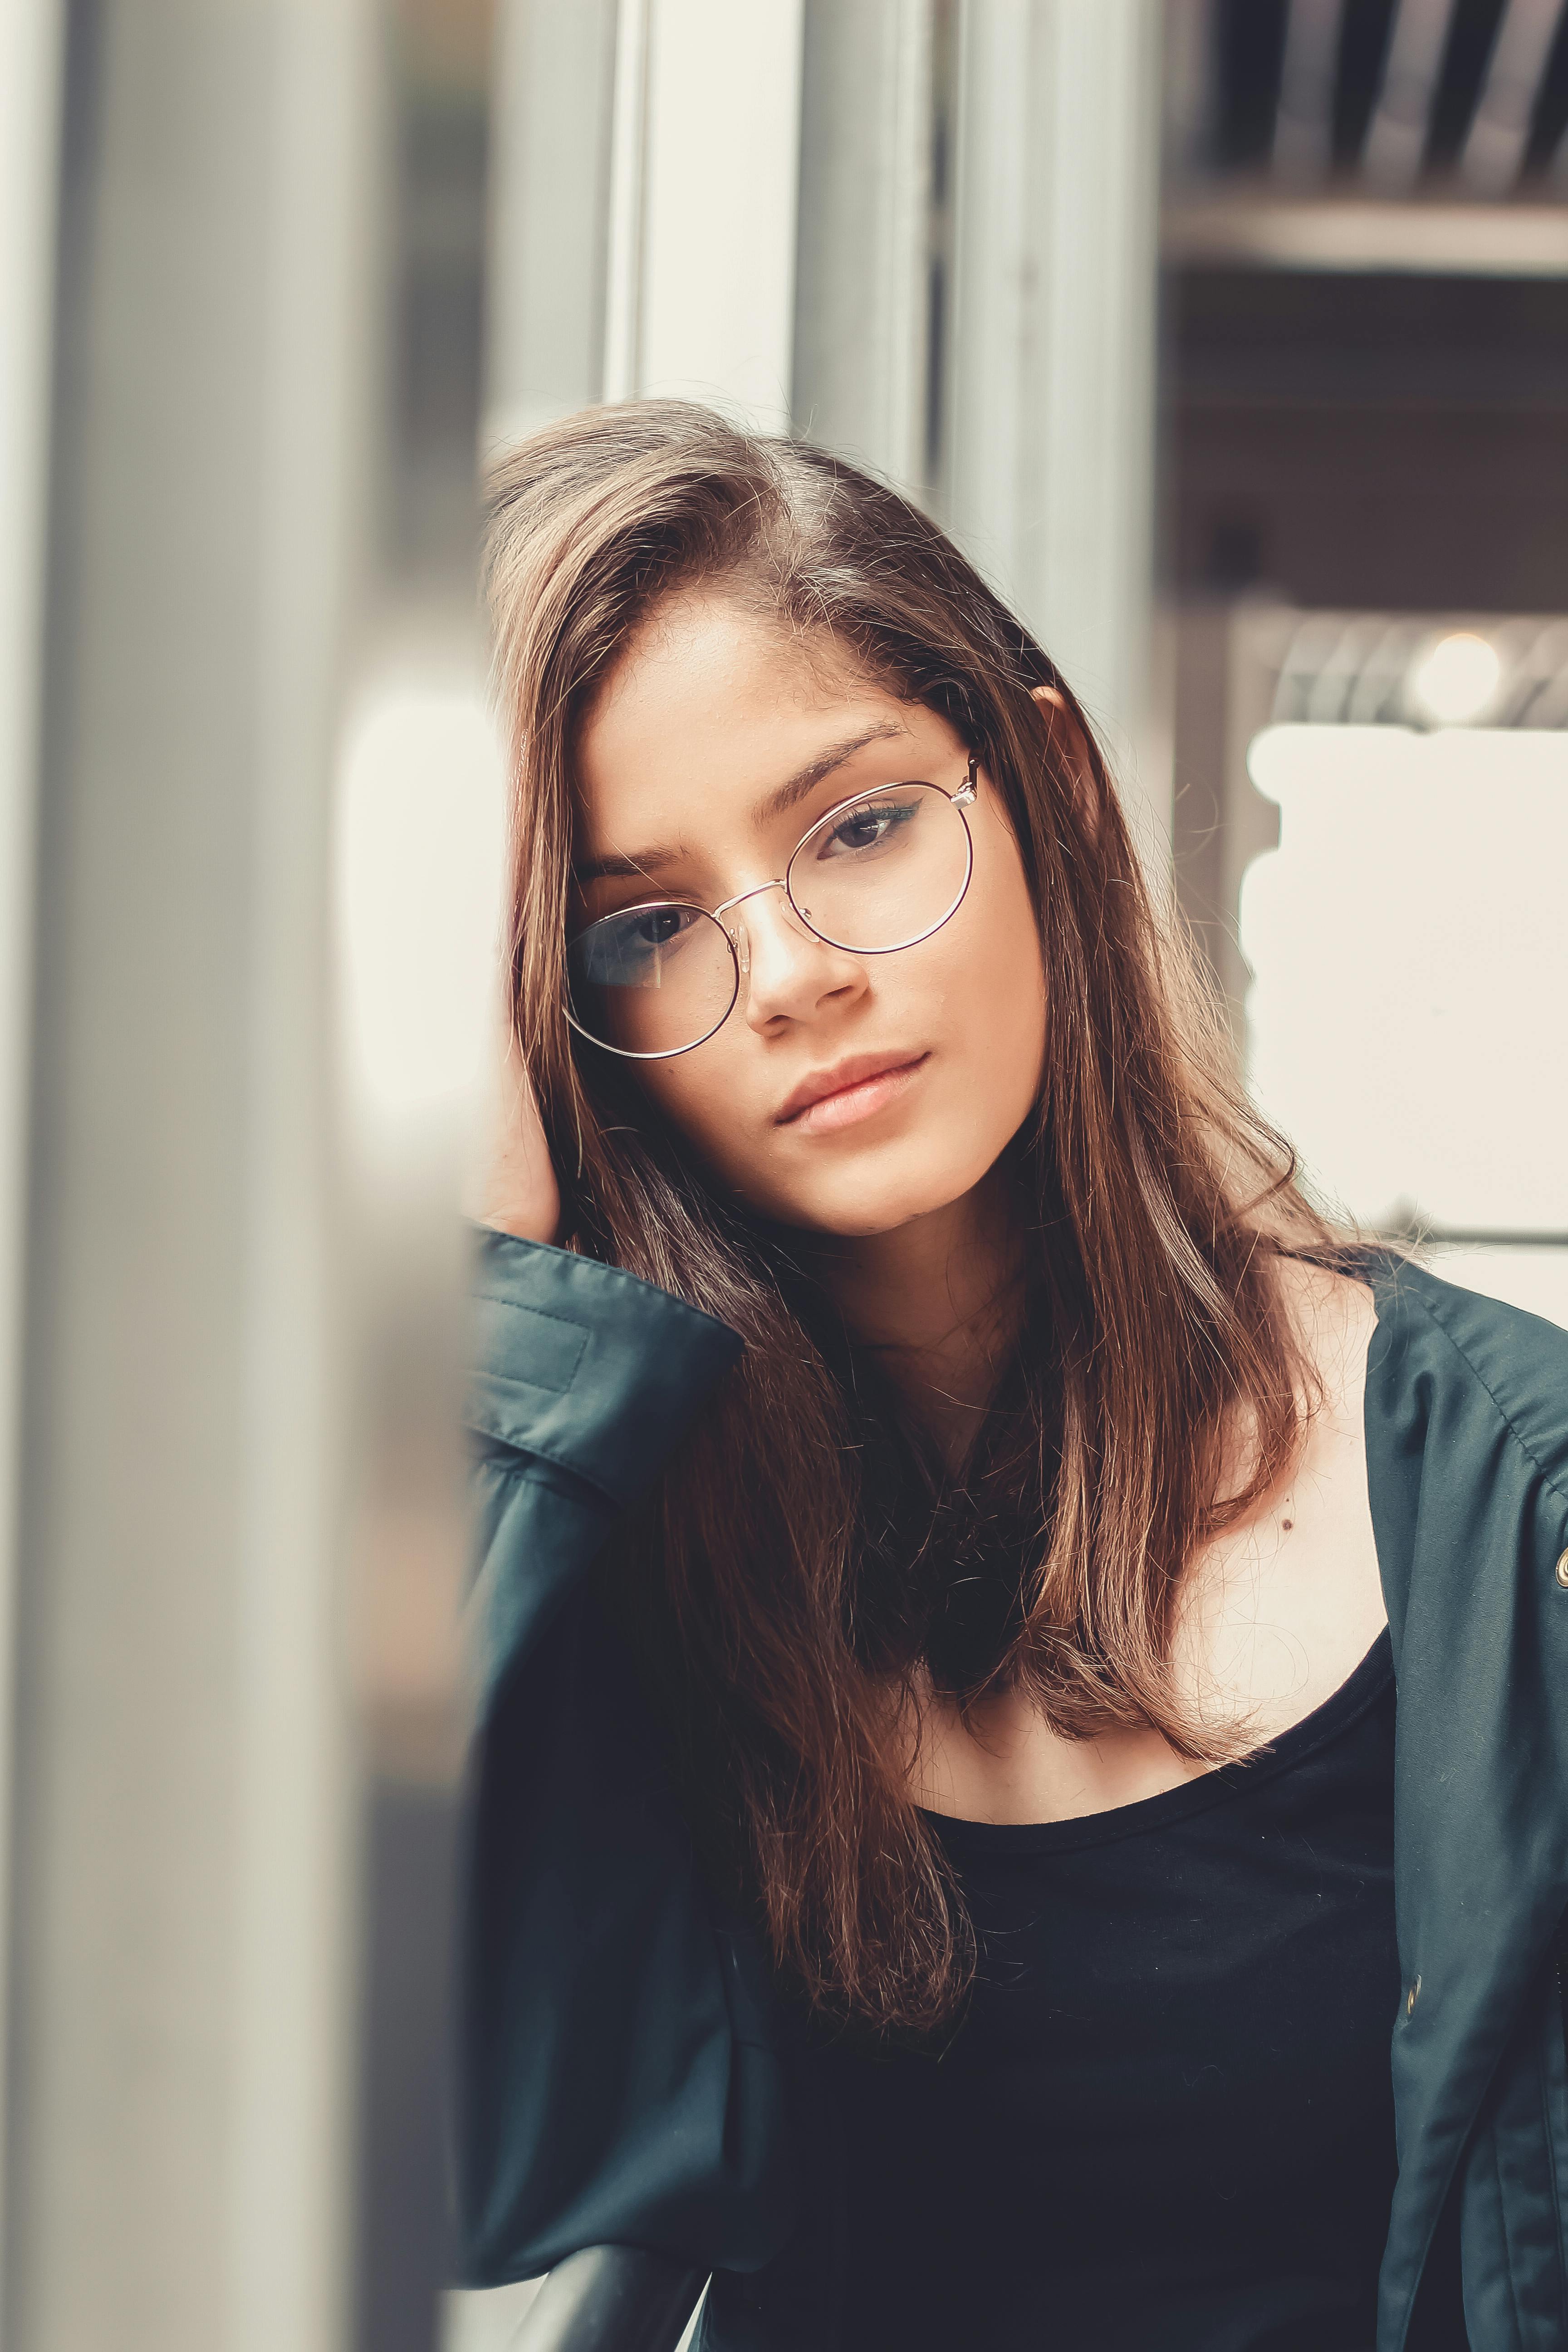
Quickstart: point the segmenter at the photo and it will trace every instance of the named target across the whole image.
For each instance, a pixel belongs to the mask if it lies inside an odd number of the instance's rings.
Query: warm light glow
[[[1499,685],[1502,667],[1497,651],[1488,640],[1471,632],[1455,632],[1439,640],[1416,669],[1411,682],[1415,698],[1426,712],[1444,725],[1461,725],[1476,719],[1489,705]]]
[[[337,817],[337,931],[341,1024],[353,1107],[375,1133],[404,1137],[417,1131],[460,1140],[482,1101],[496,1021],[505,834],[504,767],[479,687],[396,677],[374,684],[350,719],[341,758]]]

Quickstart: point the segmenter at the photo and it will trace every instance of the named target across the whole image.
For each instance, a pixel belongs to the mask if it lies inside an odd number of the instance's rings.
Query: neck
[[[862,1348],[874,1349],[955,1469],[967,1454],[995,1387],[1006,1348],[1016,1335],[1020,1309],[1018,1285],[1023,1237],[1011,1177],[999,1164],[967,1195],[886,1233],[826,1240],[811,1251],[814,1270],[837,1306],[850,1332]]]

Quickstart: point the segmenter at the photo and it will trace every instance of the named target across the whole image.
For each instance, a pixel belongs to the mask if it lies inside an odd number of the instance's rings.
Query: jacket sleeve
[[[464,2279],[479,2286],[535,2275],[583,2246],[615,2242],[665,2251],[710,2268],[753,2270],[776,2252],[791,2228],[781,2067],[768,2018],[767,1972],[747,1931],[717,1916],[702,1885],[628,1658],[591,1605],[585,1572],[618,1516],[644,1490],[741,1348],[735,1334],[628,1274],[556,1250],[489,1232],[480,1236],[476,1292],[479,1360],[469,1411],[476,1447],[479,1688],[462,1864],[458,2179]]]

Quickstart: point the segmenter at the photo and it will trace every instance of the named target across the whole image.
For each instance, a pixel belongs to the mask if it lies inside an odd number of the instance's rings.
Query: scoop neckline
[[[1378,1702],[1393,1679],[1392,1636],[1385,1625],[1355,1669],[1321,1705],[1279,1735],[1232,1763],[1215,1768],[1178,1787],[1121,1806],[1051,1822],[994,1823],[920,1809],[922,1818],[949,1851],[990,1853],[1079,1850],[1161,1829],[1186,1819],[1295,1767],[1352,1728]]]

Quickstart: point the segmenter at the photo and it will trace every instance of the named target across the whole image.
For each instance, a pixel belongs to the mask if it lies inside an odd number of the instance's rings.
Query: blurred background
[[[1443,1271],[1568,1322],[1568,7],[1549,0],[4,0],[0,34],[0,1937],[5,1979],[0,2323],[5,2352],[486,2352],[507,2342],[528,2293],[446,2296],[439,2068],[461,1731],[458,1188],[481,1121],[505,805],[474,593],[475,476],[483,451],[588,401],[676,390],[826,443],[902,483],[952,530],[1058,656],[1106,734],[1152,872],[1168,877],[1223,990],[1247,1078],[1330,1202],[1427,1247]]]

